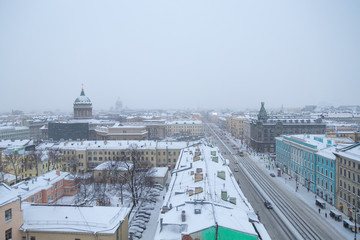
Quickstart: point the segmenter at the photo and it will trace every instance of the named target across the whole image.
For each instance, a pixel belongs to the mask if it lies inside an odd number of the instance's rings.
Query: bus
[[[326,208],[326,202],[320,199],[316,199],[315,204],[321,208],[324,209]]]

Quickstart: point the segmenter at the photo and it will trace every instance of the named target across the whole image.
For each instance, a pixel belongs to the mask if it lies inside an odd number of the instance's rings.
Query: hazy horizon
[[[0,75],[2,91],[0,95],[0,112],[8,112],[12,110],[33,111],[60,111],[71,112],[74,100],[79,96],[83,83],[86,95],[92,100],[94,111],[107,110],[115,106],[116,99],[120,98],[124,106],[133,109],[247,109],[259,109],[263,100],[266,108],[300,108],[306,105],[360,105],[358,94],[360,87],[360,2],[356,1],[245,1],[149,1],[145,2],[91,1],[4,1],[0,2]]]

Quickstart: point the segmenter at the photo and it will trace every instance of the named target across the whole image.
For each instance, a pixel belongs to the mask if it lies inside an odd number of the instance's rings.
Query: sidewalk
[[[274,181],[281,185],[290,192],[296,195],[306,204],[316,212],[319,212],[319,207],[315,205],[315,199],[316,194],[310,191],[305,187],[298,183],[298,189],[296,192],[296,183],[295,179],[290,179],[289,175],[283,174],[281,177],[274,177]],[[349,229],[343,228],[343,221],[339,222],[330,217],[330,210],[335,209],[335,207],[327,203],[325,209],[321,209],[320,213],[326,223],[331,227],[337,229],[339,233],[341,233],[344,237],[344,239],[354,239],[354,233]],[[249,156],[258,166],[265,174],[273,173],[277,176],[276,167],[274,166],[269,168],[266,166],[269,166],[268,161],[263,159],[259,156],[253,154],[249,154]],[[346,215],[342,214],[342,219],[350,219]],[[360,233],[357,233],[356,239],[360,239]],[[327,217],[324,215],[327,214]],[[316,197],[319,198],[319,196]]]

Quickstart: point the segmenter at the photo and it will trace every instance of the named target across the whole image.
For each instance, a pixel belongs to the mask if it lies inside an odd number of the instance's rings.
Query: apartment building
[[[174,168],[181,150],[190,144],[187,142],[173,142],[165,141],[161,142],[153,141],[104,141],[69,141],[57,143],[47,143],[37,146],[41,149],[58,149],[61,155],[62,160],[60,169],[63,171],[68,171],[73,172],[72,166],[74,167],[73,163],[75,162],[76,172],[84,173],[93,169],[100,164],[107,161],[116,161],[123,160],[125,156],[127,161],[130,161],[130,153],[133,148],[140,152],[141,161],[149,167],[165,167]]]
[[[36,203],[53,203],[60,199],[61,197],[66,196],[72,196],[76,194],[77,190],[74,179],[70,174],[66,172],[62,172],[58,170],[53,170],[49,172],[42,175],[26,181],[21,182],[12,186],[13,191],[17,192],[17,195],[20,196],[23,202]]]
[[[108,127],[104,126],[97,127],[95,131],[96,131],[96,139],[99,140],[143,140],[147,139],[148,135],[148,133],[145,126],[124,126],[117,123],[112,126]]]
[[[194,136],[204,136],[204,125],[202,121],[197,120],[189,121],[176,121],[166,122],[166,134],[168,137],[177,136],[187,136],[185,137]]]
[[[360,209],[360,200],[359,202],[360,194],[360,144],[358,143],[339,150],[334,153],[336,157],[336,177],[337,175],[336,182],[337,208],[342,212],[359,223],[360,221],[360,216],[358,212],[355,218],[355,213],[357,209]]]
[[[308,134],[324,134],[325,132],[326,124],[322,122],[322,119],[310,119],[300,118],[289,116],[272,116],[271,118],[268,116],[264,106],[263,101],[258,115],[258,119],[251,120],[250,125],[250,145],[255,151],[264,153],[265,152],[274,153],[276,149],[275,148],[275,137],[283,135]]]
[[[244,139],[244,122],[248,119],[244,116],[231,116],[226,119],[227,125],[227,131],[231,133],[231,135],[238,139]]]
[[[87,206],[64,206],[48,205],[24,204],[23,217],[23,224],[20,228],[23,235],[23,240],[92,240],[96,239],[107,240],[128,240],[128,216],[131,208],[121,207],[109,207]]]
[[[347,146],[354,141],[347,139],[347,145],[343,143],[346,140],[335,138],[326,138],[325,135],[284,135],[276,138],[276,163],[282,171],[294,178],[298,183],[304,186],[332,205],[336,206],[336,164],[334,152],[339,148]]]
[[[0,186],[0,239],[9,240],[22,239],[22,234],[19,230],[23,222],[23,212],[21,209],[21,199],[17,195],[16,191],[14,191],[9,187],[5,184],[3,182]]]

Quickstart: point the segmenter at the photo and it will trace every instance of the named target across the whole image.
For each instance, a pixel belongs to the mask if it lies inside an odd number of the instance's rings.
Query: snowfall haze
[[[270,107],[290,106],[299,107],[310,104],[328,103],[333,105],[360,104],[358,94],[360,87],[360,1],[149,1],[0,1],[0,78],[1,84],[0,113],[15,109],[29,111],[58,110],[71,112],[73,102],[80,93],[82,84],[95,110],[112,108],[119,97],[128,108],[231,108],[235,109],[258,108],[262,100]]]

